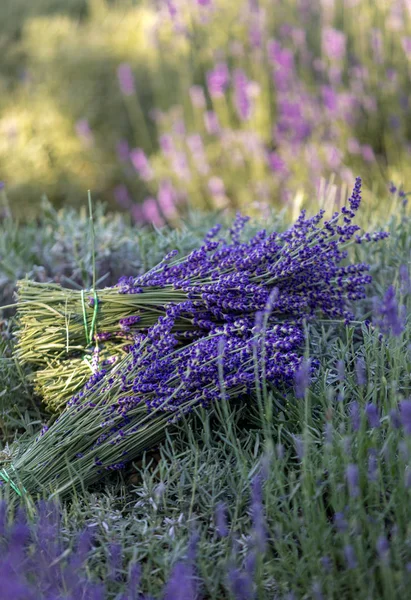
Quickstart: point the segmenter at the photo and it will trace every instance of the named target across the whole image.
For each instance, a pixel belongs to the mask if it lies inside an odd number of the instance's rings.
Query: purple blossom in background
[[[93,143],[93,135],[89,123],[87,119],[82,119],[77,121],[75,127],[76,132],[79,138],[82,139],[86,146],[91,146]]]
[[[180,562],[175,565],[172,571],[170,578],[166,586],[164,594],[164,600],[198,600],[197,587],[192,565]]]
[[[376,405],[372,403],[368,403],[366,406],[365,411],[368,421],[370,427],[373,428],[379,428],[380,426],[380,419],[378,409]]]
[[[349,138],[347,141],[347,148],[350,153],[356,155],[361,154],[361,145],[359,142],[356,138]]]
[[[371,146],[369,145],[363,145],[361,148],[361,152],[363,159],[367,162],[371,162],[375,161],[375,157],[374,152]]]
[[[164,225],[164,221],[159,211],[159,208],[156,199],[149,197],[143,202],[142,207],[142,213],[144,217],[144,220],[152,224],[157,227],[160,227]]]
[[[359,483],[359,470],[356,464],[348,464],[346,471],[346,478],[348,485],[350,497],[354,498],[358,497],[360,492]]]
[[[253,583],[252,578],[248,572],[241,573],[239,569],[235,568],[231,568],[228,573],[228,584],[231,592],[236,600],[254,600],[254,587]]]
[[[380,305],[375,305],[375,311],[377,315],[376,323],[380,328],[383,333],[387,334],[391,331],[393,335],[398,336],[402,334],[405,324],[399,309],[396,297],[396,291],[394,286],[390,286],[387,291]]]
[[[206,106],[206,100],[204,92],[203,87],[198,85],[194,85],[190,87],[189,92],[191,100],[192,103],[194,107],[199,108],[205,108]]]
[[[229,83],[229,73],[228,68],[226,63],[219,62],[212,70],[207,73],[207,86],[209,93],[212,98],[218,98],[223,97],[226,89]]]
[[[342,60],[345,56],[346,48],[346,37],[344,33],[335,29],[330,27],[325,27],[322,32],[322,46],[323,52],[330,60],[334,60],[338,61]]]
[[[131,565],[129,572],[129,576],[127,596],[126,595],[127,600],[140,600],[141,598],[139,593],[139,589],[141,577],[141,567],[137,562]]]
[[[284,161],[279,155],[278,153],[274,152],[270,152],[267,157],[269,166],[270,166],[271,170],[280,174],[285,175],[289,172]]]
[[[400,417],[401,423],[404,429],[404,431],[407,435],[411,435],[411,400],[404,400],[399,403],[400,413]]]
[[[358,566],[358,562],[356,556],[355,551],[352,545],[348,544],[344,547],[344,555],[346,563],[347,569],[352,570],[350,569],[354,569]]]
[[[325,107],[331,112],[335,112],[338,108],[338,97],[336,92],[334,88],[330,86],[322,86],[321,91],[323,102]]]
[[[152,180],[154,175],[148,159],[144,151],[140,148],[136,148],[131,150],[130,155],[130,159],[134,167],[143,181],[148,181]]]
[[[135,92],[135,82],[133,73],[131,68],[128,63],[123,63],[119,65],[117,71],[117,75],[120,88],[121,91],[124,96],[132,96]]]
[[[121,208],[125,209],[129,209],[132,204],[132,200],[129,194],[127,187],[123,184],[118,184],[114,189],[114,196],[117,203]]]
[[[237,113],[241,120],[249,120],[251,113],[251,104],[249,96],[248,87],[249,83],[246,75],[242,69],[235,69],[233,78],[234,80],[235,100],[235,104]]]
[[[167,219],[174,219],[177,217],[176,202],[176,198],[177,198],[175,189],[170,181],[161,181],[157,197],[158,201],[161,211],[166,218]]]
[[[361,421],[360,416],[360,412],[358,403],[355,401],[350,404],[349,409],[350,416],[351,420],[351,424],[353,431],[358,431],[360,427],[360,423]]]

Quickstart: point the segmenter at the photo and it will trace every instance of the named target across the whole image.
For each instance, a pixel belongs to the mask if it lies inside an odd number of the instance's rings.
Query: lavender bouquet
[[[19,359],[40,366],[36,374],[37,387],[50,409],[60,411],[90,376],[91,354],[97,355],[91,344],[99,344],[100,356],[113,362],[128,348],[137,331],[146,331],[172,304],[184,307],[175,322],[173,331],[183,340],[195,339],[208,333],[215,325],[233,321],[238,317],[253,317],[257,311],[263,310],[271,291],[276,287],[278,296],[272,310],[278,321],[298,323],[321,312],[325,318],[350,320],[352,316],[347,307],[350,301],[365,297],[365,285],[370,281],[367,264],[341,266],[342,261],[347,258],[347,246],[352,242],[375,241],[384,237],[385,233],[358,235],[359,227],[351,223],[360,204],[361,181],[358,177],[349,205],[323,223],[324,211],[307,220],[304,211],[294,225],[285,232],[268,234],[263,229],[247,242],[241,242],[241,233],[247,219],[239,215],[230,230],[229,238],[219,237],[220,226],[216,226],[208,234],[202,246],[184,258],[177,258],[174,252],[169,253],[154,269],[137,278],[122,278],[117,286],[89,294],[60,288],[56,285],[21,282],[19,288],[20,341],[17,352]]]
[[[352,221],[360,204],[361,182],[358,178],[348,206],[320,226],[324,213],[307,219],[304,212],[289,230],[281,234],[260,232],[247,242],[241,243],[239,235],[246,219],[238,217],[231,231],[231,244],[217,238],[218,227],[209,233],[202,247],[180,261],[170,261],[170,256],[149,273],[135,279],[123,279],[120,285],[121,293],[144,299],[145,294],[177,292],[185,299],[164,304],[162,316],[145,332],[135,333],[124,357],[108,369],[104,368],[96,372],[81,391],[71,399],[63,413],[49,428],[45,428],[35,442],[12,463],[22,483],[30,491],[59,488],[61,492],[80,485],[89,485],[110,470],[117,469],[163,438],[167,427],[199,405],[207,407],[217,400],[250,397],[262,383],[275,386],[281,383],[290,384],[300,366],[304,339],[303,321],[317,317],[350,321],[353,317],[348,304],[365,296],[365,285],[371,281],[367,264],[341,264],[347,257],[347,246],[352,242],[374,241],[387,237],[385,232],[360,235]],[[189,329],[182,328],[181,323],[188,323]]]

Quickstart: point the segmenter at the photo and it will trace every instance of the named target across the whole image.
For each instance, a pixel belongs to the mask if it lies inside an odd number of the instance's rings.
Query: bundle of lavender
[[[340,265],[347,257],[347,246],[353,242],[374,241],[387,237],[385,232],[360,235],[352,220],[360,204],[361,182],[358,178],[348,206],[320,226],[324,212],[308,220],[303,213],[290,229],[281,234],[260,232],[244,244],[238,237],[246,219],[238,217],[231,231],[231,244],[216,238],[218,228],[212,229],[201,248],[180,261],[164,261],[149,273],[135,279],[123,279],[117,292],[144,299],[145,294],[178,292],[184,300],[166,303],[161,309],[164,314],[146,332],[136,333],[124,357],[115,364],[96,372],[82,390],[71,399],[61,416],[22,454],[15,459],[13,465],[23,484],[29,491],[59,488],[64,491],[72,486],[87,485],[98,479],[108,470],[118,469],[164,437],[167,426],[198,405],[208,406],[220,398],[250,397],[262,380],[271,385],[291,382],[301,362],[301,350],[304,343],[302,321],[317,316],[348,321],[353,317],[348,304],[365,296],[365,285],[370,282],[367,264]],[[259,325],[265,310],[264,328]],[[186,323],[191,327],[184,331],[181,323]]]
[[[175,253],[168,254],[158,266],[138,278],[122,278],[117,286],[92,293],[65,290],[55,285],[21,282],[19,288],[20,339],[17,352],[19,360],[36,363],[39,368],[36,375],[37,386],[49,408],[59,411],[90,375],[90,362],[82,359],[93,351],[91,344],[101,341],[105,355],[111,352],[111,359],[116,360],[136,332],[147,330],[171,303],[186,306],[173,327],[184,340],[205,334],[214,326],[240,316],[253,314],[264,307],[271,290],[275,287],[279,292],[273,312],[280,321],[299,322],[303,318],[312,318],[319,309],[325,317],[349,320],[352,316],[347,309],[347,302],[364,296],[364,286],[370,279],[363,264],[339,266],[347,256],[346,246],[350,243],[375,240],[385,237],[384,233],[357,235],[359,227],[351,223],[360,203],[361,181],[358,177],[348,207],[318,227],[324,216],[324,211],[307,220],[304,213],[289,230],[280,234],[261,231],[245,244],[240,242],[241,231],[247,219],[238,215],[230,231],[230,239],[218,237],[219,225],[211,230],[202,246],[184,258],[176,258]]]
[[[62,493],[70,489],[91,484],[110,471],[119,469],[164,438],[166,428],[197,406],[207,407],[221,398],[236,399],[252,394],[264,371],[264,380],[274,385],[282,381],[291,382],[301,360],[298,350],[304,340],[301,328],[291,325],[273,325],[270,321],[265,328],[252,328],[246,319],[239,319],[234,323],[214,328],[211,334],[183,346],[171,332],[176,313],[171,309],[145,334],[139,334],[127,355],[108,372],[103,369],[91,378],[82,391],[70,400],[66,409],[49,428],[45,427],[28,449],[14,459],[10,478],[15,480],[17,472],[20,485],[30,492],[57,491]]]

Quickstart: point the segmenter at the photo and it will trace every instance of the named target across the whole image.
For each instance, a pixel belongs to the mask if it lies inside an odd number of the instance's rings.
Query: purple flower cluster
[[[385,294],[381,304],[375,303],[376,323],[382,332],[386,334],[391,331],[393,335],[398,336],[403,332],[405,325],[404,307],[399,307],[396,297],[396,292],[394,286],[390,286]]]
[[[232,240],[228,242],[223,238],[216,238],[217,232],[212,231],[201,247],[182,260],[164,261],[151,271],[135,279],[122,278],[119,289],[123,293],[140,293],[155,288],[183,291],[187,297],[181,317],[204,330],[212,330],[215,323],[233,323],[238,316],[246,318],[264,309],[274,288],[279,291],[271,308],[271,321],[286,320],[291,323],[300,323],[319,314],[329,318],[350,320],[353,316],[347,307],[350,301],[354,301],[365,297],[365,287],[371,280],[367,264],[340,265],[347,256],[346,245],[350,242],[375,241],[386,237],[386,233],[358,235],[359,226],[351,224],[361,200],[361,181],[358,177],[348,206],[318,227],[324,216],[323,210],[313,218],[306,218],[304,211],[294,225],[283,233],[268,234],[263,229],[247,242],[240,243],[240,235],[246,219],[239,215],[231,231]]]

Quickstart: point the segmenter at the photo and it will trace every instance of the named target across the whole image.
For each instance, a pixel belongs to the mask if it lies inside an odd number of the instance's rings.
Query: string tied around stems
[[[22,497],[22,490],[25,495],[27,491],[24,487],[24,486],[19,487],[12,479],[8,473],[5,469],[0,469],[0,478],[4,481],[10,485],[10,486],[18,496]],[[15,471],[14,467],[12,464],[11,467],[15,473]]]

